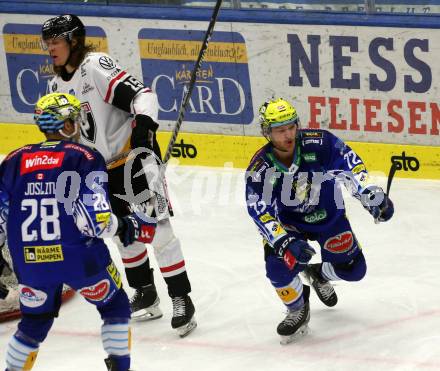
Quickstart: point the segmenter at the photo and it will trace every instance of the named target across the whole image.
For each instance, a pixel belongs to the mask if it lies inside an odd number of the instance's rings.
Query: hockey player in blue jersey
[[[261,131],[269,142],[254,155],[246,172],[246,195],[248,211],[263,238],[265,257],[266,274],[289,312],[277,328],[282,344],[286,344],[307,332],[310,315],[309,300],[310,287],[302,283],[299,273],[303,273],[322,302],[329,307],[337,304],[337,295],[329,280],[360,281],[366,273],[366,261],[346,215],[340,186],[343,182],[353,196],[357,198],[378,223],[389,220],[394,212],[393,203],[381,188],[369,183],[366,167],[358,155],[340,139],[325,130],[300,130],[298,114],[291,104],[281,98],[267,101],[259,108]],[[308,244],[310,240],[317,241],[321,248],[322,263],[308,264],[316,250]]]
[[[130,310],[128,298],[122,287],[121,278],[102,238],[118,235],[126,247],[135,241],[150,242],[154,235],[155,225],[146,223],[134,213],[121,219],[112,213],[107,192],[107,173],[104,159],[98,152],[78,143],[81,104],[73,95],[54,93],[42,97],[37,103],[34,118],[40,129],[46,136],[47,140],[39,144],[27,145],[10,153],[0,166],[0,242],[6,236],[19,286],[20,307],[22,318],[6,349],[7,371],[31,370],[38,352],[40,344],[44,341],[59,311],[63,284],[67,284],[79,293],[89,302],[95,305],[103,321],[101,332],[103,346],[108,356],[105,361],[108,369],[115,371],[128,371],[130,366]]]

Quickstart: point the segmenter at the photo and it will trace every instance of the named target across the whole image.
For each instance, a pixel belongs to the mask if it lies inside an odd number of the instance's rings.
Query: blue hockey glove
[[[153,151],[154,141],[157,129],[159,125],[150,117],[146,115],[139,114],[135,116],[135,125],[132,130],[131,138],[130,143],[132,149],[139,148],[146,148]]]
[[[393,216],[394,212],[394,206],[391,200],[385,192],[379,187],[370,187],[363,192],[361,196],[361,202],[363,205],[376,221],[381,222],[385,222],[389,220]]]
[[[126,247],[137,241],[144,243],[151,243],[155,235],[156,223],[150,223],[143,220],[138,216],[134,213],[129,215],[122,218],[118,218],[118,230],[116,234],[118,235],[125,248]]]
[[[312,257],[316,252],[306,241],[302,240],[287,235],[274,243],[274,248],[276,255],[283,259],[284,262],[289,269],[290,270],[297,270],[297,273],[301,272],[305,267]]]

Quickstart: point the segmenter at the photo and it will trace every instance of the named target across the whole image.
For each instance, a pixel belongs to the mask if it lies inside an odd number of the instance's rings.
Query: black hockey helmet
[[[85,37],[85,33],[86,34],[84,25],[81,21],[76,15],[67,14],[65,15],[60,15],[45,21],[42,27],[42,39],[45,40],[53,38],[64,38],[70,42],[73,36],[81,37]]]

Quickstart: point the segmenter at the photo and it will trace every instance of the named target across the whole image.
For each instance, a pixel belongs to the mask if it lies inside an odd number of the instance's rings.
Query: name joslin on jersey
[[[40,151],[32,153],[25,153],[22,155],[20,167],[20,174],[23,175],[34,171],[41,170],[46,170],[61,167],[65,154],[62,152]]]

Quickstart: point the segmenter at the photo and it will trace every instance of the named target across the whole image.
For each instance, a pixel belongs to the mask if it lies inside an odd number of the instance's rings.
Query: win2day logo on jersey
[[[48,83],[54,74],[52,61],[47,50],[43,50],[41,42],[41,25],[6,23],[3,28],[4,47],[5,49],[12,104],[15,110],[20,113],[33,113],[35,104],[40,97],[48,93]],[[86,44],[92,44],[97,51],[107,52],[108,50],[106,35],[103,29],[99,27],[92,26],[86,28],[87,35]]]
[[[215,31],[210,41],[200,70],[196,77],[196,82],[186,111],[185,120],[195,122],[233,124],[250,124],[253,119],[253,109],[246,44],[242,35],[236,32]],[[142,29],[139,33],[139,43],[144,83],[157,93],[159,100],[159,120],[166,120],[175,121],[189,82],[204,37],[205,31],[160,29]]]

